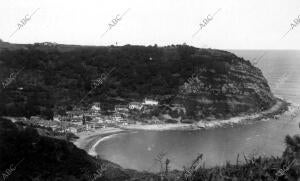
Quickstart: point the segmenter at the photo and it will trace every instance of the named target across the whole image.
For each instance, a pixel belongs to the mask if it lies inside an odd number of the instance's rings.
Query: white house
[[[152,99],[148,99],[146,97],[143,104],[146,105],[152,105],[153,106],[158,105],[158,101]]]
[[[115,105],[115,110],[116,112],[120,112],[125,111],[125,112],[129,110],[128,109],[127,105]]]
[[[89,123],[91,124],[86,124],[86,130],[95,130],[95,126],[96,128],[95,123]]]
[[[70,121],[73,122],[82,122],[83,116],[82,115],[80,116],[74,116],[70,118]]]
[[[105,119],[105,123],[109,124],[114,123],[114,121],[110,119]]]
[[[91,108],[92,111],[100,111],[101,110],[100,103],[97,102],[96,104],[95,102]]]
[[[138,102],[133,102],[129,103],[129,109],[133,109],[131,110],[136,109],[141,110],[143,108],[143,104]]]

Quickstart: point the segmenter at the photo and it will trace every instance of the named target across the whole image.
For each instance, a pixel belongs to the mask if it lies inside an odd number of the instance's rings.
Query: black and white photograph
[[[0,0],[0,181],[300,181],[300,0],[84,0]]]

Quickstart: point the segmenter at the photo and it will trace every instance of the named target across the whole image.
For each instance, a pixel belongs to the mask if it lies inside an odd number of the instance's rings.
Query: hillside
[[[274,105],[276,101],[265,78],[260,70],[248,61],[238,57],[231,53],[219,50],[207,49],[200,49],[185,45],[174,45],[165,47],[149,46],[133,46],[129,45],[118,47],[113,46],[107,47],[92,47],[44,44],[36,44],[32,45],[23,45],[16,49],[1,49],[0,58],[0,80],[6,80],[11,73],[20,71],[15,80],[0,91],[0,111],[1,115],[20,116],[43,115],[47,118],[51,118],[55,112],[70,110],[75,106],[86,106],[93,102],[100,102],[104,110],[113,109],[115,104],[125,104],[131,101],[140,101],[147,97],[153,98],[159,101],[160,107],[153,111],[153,115],[158,116],[168,113],[173,118],[178,118],[199,120],[204,119],[225,118],[265,110]],[[103,84],[93,90],[91,83],[103,74],[112,71]],[[80,102],[83,97],[84,101]]]
[[[146,176],[155,178],[155,176],[148,173],[137,172],[133,170],[126,170],[115,164],[105,160],[95,158],[90,156],[83,150],[78,149],[74,144],[66,141],[39,135],[35,128],[26,126],[15,124],[8,120],[0,118],[0,168],[2,179],[21,181],[30,181],[34,180],[39,181],[66,180],[70,181],[105,180],[109,181],[113,180],[117,181],[122,180],[128,180],[137,177],[142,177]],[[7,169],[17,166],[16,169],[7,176],[9,177],[3,177]],[[97,174],[97,179],[93,179]]]

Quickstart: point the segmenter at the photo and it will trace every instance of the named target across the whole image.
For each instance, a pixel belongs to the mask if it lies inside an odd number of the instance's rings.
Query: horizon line
[[[161,46],[156,44],[147,44],[149,45],[141,44],[131,44],[117,45],[113,44],[109,45],[100,45],[82,44],[66,44],[58,43],[54,41],[46,41],[30,43],[15,43],[7,41],[3,41],[3,39],[0,43],[5,43],[19,45],[33,45],[36,43],[55,43],[59,45],[74,46],[80,46],[99,47],[110,47],[108,46],[120,47],[128,45],[137,46],[145,46],[145,47],[149,46],[153,46],[157,45],[157,47],[165,47],[175,45],[185,45],[183,44],[190,46],[201,49],[208,49],[227,50],[242,50],[259,51],[264,50],[268,51],[275,50],[279,50],[277,51],[283,50],[288,51],[286,50],[300,51],[300,49],[290,48],[263,48],[259,49],[255,48],[217,48],[205,46],[206,47],[197,46],[184,43],[180,44],[170,44]]]

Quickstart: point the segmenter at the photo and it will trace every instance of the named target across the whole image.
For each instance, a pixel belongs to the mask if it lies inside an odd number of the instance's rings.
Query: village
[[[109,115],[104,115],[101,109],[101,102],[94,102],[87,111],[76,107],[70,111],[66,111],[66,115],[60,115],[58,114],[54,115],[53,120],[46,120],[38,116],[31,116],[30,119],[24,118],[19,118],[16,120],[26,124],[30,124],[36,126],[40,126],[50,128],[55,132],[62,133],[66,133],[70,132],[75,134],[86,131],[94,131],[100,128],[114,127],[118,127],[125,126],[131,124],[145,124],[131,117],[132,115],[131,113],[141,114],[145,113],[149,113],[159,106],[159,104],[157,100],[145,98],[143,102],[131,102],[127,104],[123,105],[118,104],[114,106],[114,108]],[[157,124],[158,120],[147,121],[148,124]]]

